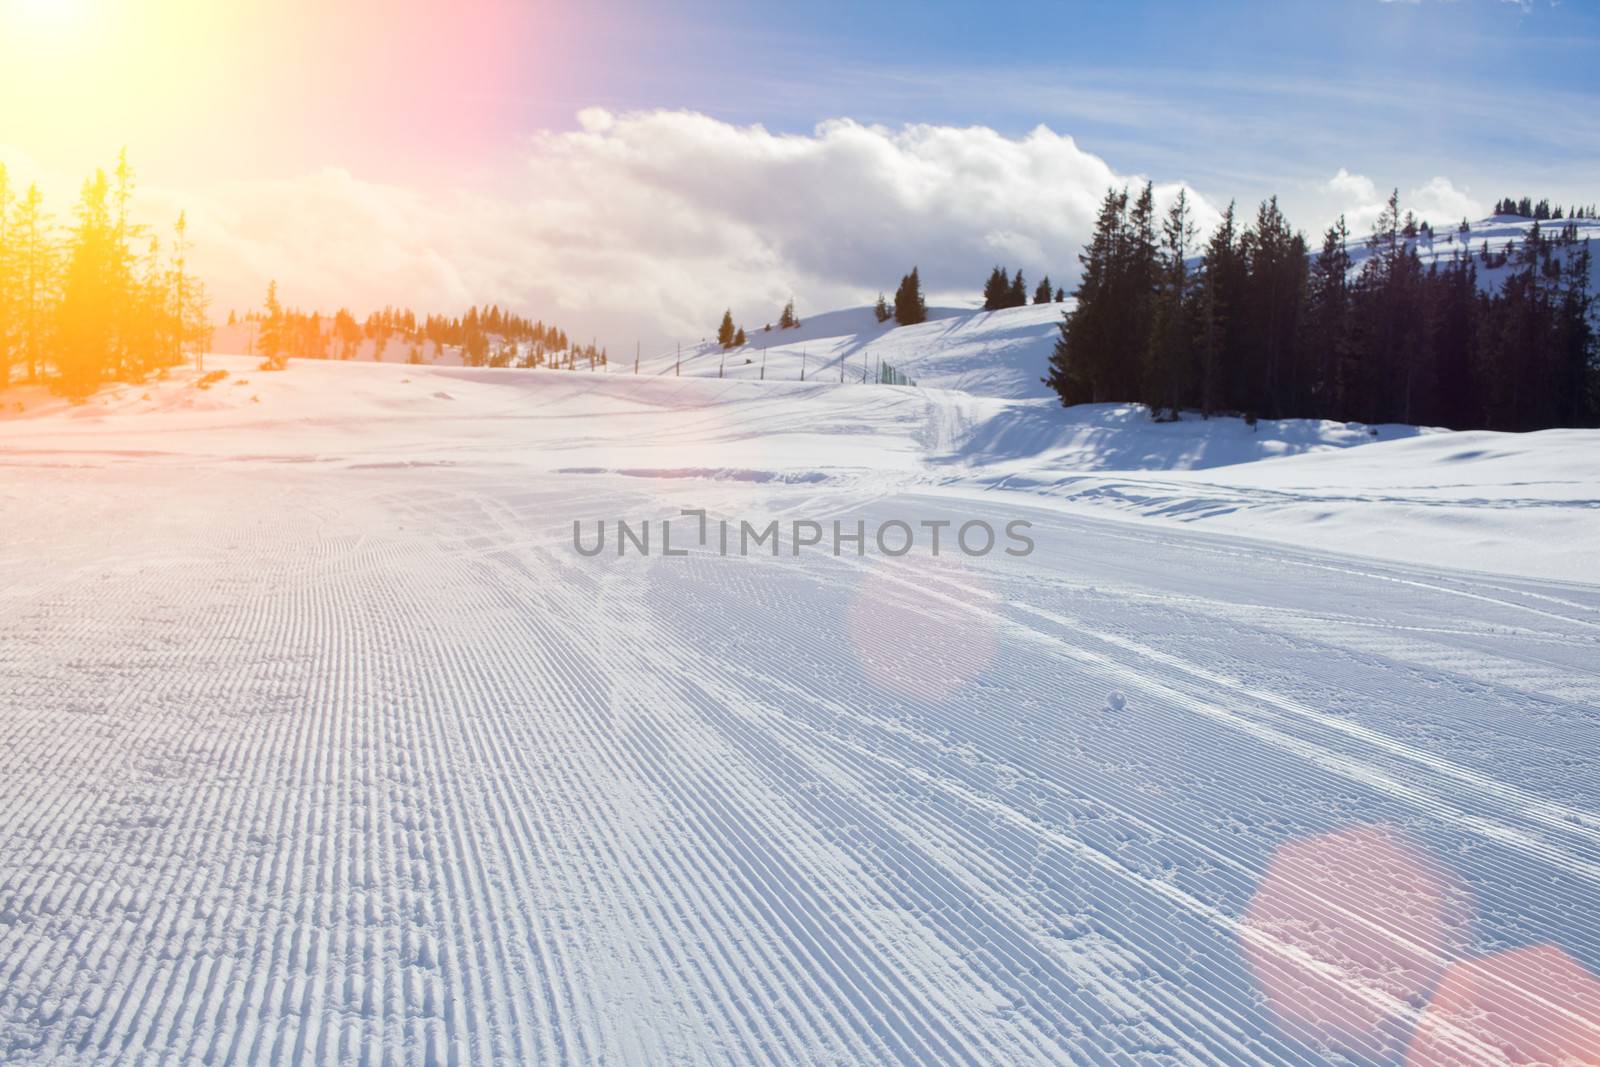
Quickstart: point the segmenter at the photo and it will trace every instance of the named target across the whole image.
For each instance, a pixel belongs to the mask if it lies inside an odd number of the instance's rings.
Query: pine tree
[[[983,289],[984,302],[983,306],[984,310],[993,311],[1007,306],[1007,301],[1009,297],[1009,284],[1006,272],[997,264],[991,271]]]
[[[203,353],[210,342],[211,328],[206,317],[207,299],[203,283],[189,273],[187,263],[188,252],[192,249],[185,212],[180,211],[174,230],[170,304],[172,350],[170,356],[172,363],[182,362],[189,354],[195,355],[197,369],[203,370]]]
[[[1102,399],[1109,387],[1112,350],[1118,317],[1127,311],[1116,308],[1117,276],[1123,253],[1127,192],[1109,188],[1097,214],[1095,228],[1089,243],[1079,257],[1082,270],[1078,286],[1074,292],[1078,305],[1058,322],[1059,337],[1054,346],[1045,383],[1054,390],[1065,406]]]
[[[32,184],[18,202],[9,235],[12,250],[10,280],[14,293],[19,355],[26,367],[26,380],[33,383],[40,378],[50,343],[51,307],[57,295],[60,268],[58,251],[52,238],[50,220],[43,208],[43,198],[36,184]]]
[[[84,183],[69,244],[60,305],[57,310],[56,355],[62,391],[78,399],[87,396],[110,374],[117,363],[115,329],[121,317],[122,266],[110,201],[110,185],[103,170],[97,170],[94,176]]]
[[[1355,276],[1343,219],[1328,229],[1314,258],[1270,197],[1241,236],[1232,203],[1206,245],[1197,275],[1188,269],[1183,204],[1169,208],[1156,252],[1153,289],[1143,288],[1146,196],[1130,203],[1126,191],[1109,190],[1080,261],[1083,267],[1073,311],[1063,317],[1047,380],[1064,403],[1143,398],[1160,414],[1197,402],[1203,411],[1242,410],[1249,416],[1312,416],[1515,430],[1594,423],[1600,416],[1600,354],[1596,344],[1589,250],[1572,223],[1550,230],[1557,209],[1508,200],[1496,208],[1531,211],[1534,222],[1521,242],[1482,256],[1497,275],[1494,288],[1479,290],[1476,257],[1463,240],[1448,258],[1423,265],[1396,192],[1389,197]],[[1124,355],[1142,334],[1148,341],[1138,367],[1130,368]],[[1418,239],[1427,239],[1432,227],[1412,215]]]
[[[1027,289],[1022,270],[1018,269],[1008,289],[1005,307],[1018,307],[1025,306],[1027,302]]]
[[[794,302],[791,297],[784,307],[780,316],[779,323],[780,329],[797,328],[800,324],[795,312]]]
[[[920,284],[918,269],[914,266],[912,271],[903,277],[894,297],[894,316],[898,324],[903,326],[917,324],[926,320],[926,307]]]
[[[724,349],[730,348],[734,342],[735,327],[731,315],[731,308],[725,311],[717,333],[717,340],[720,346]]]
[[[11,380],[11,370],[18,339],[16,296],[16,253],[9,229],[11,221],[10,205],[12,198],[9,176],[4,164],[0,161],[0,390],[7,388]]]
[[[1234,373],[1229,385],[1233,400],[1248,413],[1277,419],[1296,412],[1305,375],[1301,366],[1299,312],[1303,302],[1307,258],[1304,239],[1291,229],[1274,196],[1260,203],[1255,224],[1241,240],[1248,279],[1247,341],[1238,359],[1232,361]]]
[[[1187,258],[1189,249],[1197,235],[1185,190],[1180,189],[1162,224],[1162,241],[1159,253],[1159,282],[1153,305],[1153,321],[1144,376],[1146,402],[1158,418],[1164,409],[1175,419],[1189,394],[1192,369],[1190,308]]]
[[[1052,286],[1048,274],[1042,278],[1035,291],[1033,299],[1033,304],[1046,304],[1051,302],[1052,298]]]
[[[1238,240],[1235,203],[1230,202],[1208,243],[1201,263],[1197,310],[1197,371],[1198,375],[1197,396],[1203,415],[1209,416],[1225,408],[1228,375],[1225,362],[1237,348],[1244,293],[1245,267]]]
[[[258,351],[264,357],[263,370],[283,370],[287,366],[289,355],[286,315],[277,295],[276,280],[270,280],[258,333]]]
[[[747,343],[747,337],[744,329],[741,325],[737,330],[732,340],[732,347],[744,347]]]
[[[880,290],[874,310],[875,320],[880,323],[887,321],[892,317],[892,313],[883,294]]]
[[[1350,400],[1357,378],[1348,331],[1349,301],[1349,274],[1352,262],[1348,250],[1348,231],[1344,216],[1340,215],[1336,222],[1325,232],[1322,246],[1312,266],[1309,279],[1307,324],[1309,346],[1313,352],[1313,376],[1308,388],[1318,411],[1331,418],[1349,418]]]

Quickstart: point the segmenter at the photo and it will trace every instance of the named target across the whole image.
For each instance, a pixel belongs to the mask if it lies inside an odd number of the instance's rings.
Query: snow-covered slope
[[[928,322],[906,327],[877,322],[870,307],[818,315],[794,329],[750,330],[748,345],[725,352],[714,342],[700,342],[671,350],[641,360],[641,374],[786,381],[829,382],[875,380],[875,369],[885,361],[921,386],[958,390],[985,397],[1043,397],[1049,392],[1042,383],[1058,332],[1056,327],[1067,304],[1049,304],[994,311],[930,307]],[[620,359],[612,364],[612,373],[631,373],[632,362]]]
[[[870,308],[862,307],[816,315],[792,330],[748,328],[748,345],[725,352],[717,343],[703,340],[641,359],[643,374],[798,381],[803,373],[811,381],[861,381],[864,373],[871,379],[879,363],[887,362],[922,386],[959,390],[982,396],[1016,398],[1048,396],[1043,381],[1063,312],[1073,305],[1068,303],[1035,305],[992,312],[949,307],[929,308],[929,322],[908,327],[877,322]],[[1496,255],[1503,253],[1509,241],[1521,246],[1534,224],[1532,220],[1500,215],[1477,221],[1464,236],[1443,225],[1433,240],[1414,241],[1422,262],[1442,264],[1465,247],[1477,256],[1485,240]],[[1582,240],[1591,239],[1596,254],[1591,264],[1593,288],[1600,291],[1600,220],[1572,220]],[[1478,260],[1479,285],[1487,291],[1496,290],[1513,266],[1488,267]],[[1351,240],[1352,274],[1358,273],[1370,253],[1364,234]],[[612,373],[632,373],[633,361],[620,356],[611,366]],[[1553,236],[1565,222],[1540,223],[1546,238]]]
[[[1442,266],[1464,250],[1472,253],[1476,262],[1479,286],[1486,291],[1496,291],[1516,265],[1486,266],[1481,255],[1485,242],[1495,257],[1505,254],[1509,244],[1521,250],[1535,224],[1535,220],[1518,216],[1491,216],[1469,223],[1469,233],[1459,234],[1455,225],[1446,225],[1435,219],[1436,232],[1432,240],[1418,238],[1411,241],[1424,265],[1436,263]],[[1576,228],[1578,244],[1557,251],[1557,257],[1565,260],[1576,254],[1586,241],[1591,252],[1590,290],[1600,292],[1600,220],[1576,219],[1572,220],[1541,220],[1537,224],[1545,241],[1553,240],[1569,225]],[[1371,253],[1365,234],[1350,242],[1351,272],[1356,275]],[[1313,253],[1319,242],[1311,241]]]
[[[1155,424],[1139,406],[1091,405],[1062,410],[1053,400],[993,397],[935,388],[566,372],[296,362],[284,373],[261,372],[253,359],[214,356],[207,366],[229,370],[229,377],[201,390],[187,369],[167,381],[114,388],[77,407],[39,392],[14,391],[0,423],[0,458],[39,454],[89,462],[294,461],[341,467],[488,463],[531,471],[609,473],[723,482],[825,483],[853,493],[888,493],[918,486],[963,493],[1003,490],[1064,507],[1185,524],[1396,560],[1588,581],[1600,576],[1600,433],[1470,434],[1306,420],[1247,423],[1229,417]]]
[[[71,405],[34,393],[6,393],[0,437],[0,1063],[19,1064],[811,1065],[1162,1064],[1170,1067],[1582,1063],[1600,1029],[1599,674],[1598,544],[1594,434],[1458,435],[1315,424],[1149,423],[1131,408],[1077,409],[935,389],[299,362],[276,374],[243,357],[210,361],[229,375],[201,390],[192,371]],[[720,554],[683,511],[788,524],[1032,522],[1030,555]],[[680,557],[629,555],[576,553],[573,524],[671,519]],[[1414,1034],[1444,1051],[1407,1058]]]

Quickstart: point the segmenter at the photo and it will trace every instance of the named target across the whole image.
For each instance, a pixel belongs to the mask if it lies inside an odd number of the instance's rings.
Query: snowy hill
[[[1492,257],[1502,257],[1510,245],[1520,251],[1535,225],[1535,220],[1519,216],[1497,215],[1469,223],[1470,232],[1460,235],[1453,226],[1440,226],[1432,239],[1417,238],[1410,241],[1425,267],[1437,263],[1441,268],[1465,248],[1475,257],[1479,288],[1486,292],[1497,291],[1506,276],[1515,269],[1515,252],[1510,264],[1486,265],[1481,254],[1486,241]],[[1590,292],[1600,290],[1600,219],[1575,219],[1571,220],[1542,220],[1537,223],[1543,240],[1553,240],[1569,225],[1576,229],[1578,243],[1556,251],[1557,257],[1569,262],[1587,243],[1591,253],[1590,272]],[[1352,238],[1349,247],[1352,262],[1351,275],[1356,276],[1372,253],[1367,244],[1367,235]],[[1314,254],[1319,243],[1307,235]]]
[[[725,352],[716,342],[704,341],[643,357],[639,373],[651,375],[799,381],[803,371],[807,381],[861,381],[864,372],[871,379],[877,366],[885,361],[921,386],[958,390],[980,396],[1015,398],[1050,396],[1050,391],[1042,384],[1063,312],[1073,305],[1069,302],[992,311],[943,307],[929,309],[929,322],[907,327],[877,322],[869,306],[814,315],[792,330],[748,328],[749,345]],[[1465,246],[1477,259],[1478,282],[1485,291],[1495,291],[1514,266],[1486,266],[1479,255],[1484,241],[1498,258],[1510,242],[1521,247],[1535,223],[1532,219],[1495,215],[1471,224],[1469,235],[1443,229],[1431,240],[1414,241],[1423,264],[1446,263]],[[1593,240],[1592,287],[1600,291],[1600,220],[1571,220],[1581,240]],[[1349,242],[1353,277],[1371,254],[1363,234]],[[1553,238],[1567,221],[1540,222],[1542,234]],[[631,373],[632,361],[619,358],[611,366],[612,373]],[[1559,254],[1574,254],[1581,245]]]
[[[817,315],[793,329],[750,330],[748,346],[725,352],[713,341],[683,347],[680,365],[677,351],[664,351],[641,361],[641,374],[799,382],[802,371],[809,382],[861,382],[864,372],[871,379],[878,364],[886,362],[921,386],[958,390],[981,396],[1012,398],[1048,396],[1050,392],[1042,383],[1063,311],[1070,304],[1048,304],[993,311],[930,307],[928,322],[902,328],[893,321],[878,323],[869,306]],[[611,367],[613,373],[631,373],[632,365],[619,359]]]

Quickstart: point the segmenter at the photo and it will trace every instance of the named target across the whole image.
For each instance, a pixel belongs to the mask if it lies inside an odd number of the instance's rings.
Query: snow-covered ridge
[[[1456,225],[1438,224],[1432,237],[1424,236],[1407,239],[1425,265],[1436,263],[1443,265],[1463,250],[1471,252],[1476,258],[1480,281],[1494,288],[1513,266],[1486,267],[1481,254],[1486,241],[1492,255],[1499,258],[1511,243],[1519,251],[1536,225],[1544,241],[1557,239],[1567,226],[1574,227],[1579,243],[1591,241],[1591,251],[1600,254],[1600,220],[1588,219],[1536,220],[1520,216],[1498,215],[1469,222],[1469,233],[1458,233]],[[1353,272],[1357,272],[1372,253],[1368,245],[1368,234],[1351,240],[1349,248]],[[1591,261],[1591,279],[1600,279],[1600,268]],[[1307,235],[1314,254],[1320,242]]]

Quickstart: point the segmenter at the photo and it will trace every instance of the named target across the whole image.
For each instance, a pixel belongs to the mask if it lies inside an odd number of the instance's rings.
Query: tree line
[[[1498,216],[1511,216],[1534,219],[1541,221],[1559,221],[1563,219],[1590,220],[1600,218],[1595,205],[1581,206],[1570,206],[1564,210],[1560,205],[1552,206],[1548,199],[1542,199],[1535,203],[1528,197],[1517,198],[1507,197],[1497,201],[1493,213]]]
[[[1019,268],[1012,277],[1005,268],[996,264],[983,286],[984,310],[997,310],[1028,305],[1028,291],[1023,273]],[[1049,277],[1045,275],[1034,290],[1032,302],[1037,305],[1065,301],[1065,289],[1052,287]]]
[[[1214,233],[1200,246],[1191,205],[1182,191],[1158,219],[1150,184],[1135,194],[1112,188],[1102,202],[1082,263],[1075,308],[1063,316],[1047,379],[1064,403],[1143,401],[1160,417],[1175,417],[1180,409],[1268,418],[1303,417],[1515,430],[1594,424],[1600,412],[1600,374],[1597,370],[1590,251],[1573,223],[1549,229],[1536,220],[1523,239],[1496,256],[1485,243],[1480,258],[1499,284],[1482,286],[1466,232],[1449,255],[1424,264],[1417,249],[1433,230],[1401,210],[1397,192],[1389,198],[1357,269],[1343,216],[1327,229],[1315,254],[1272,198],[1261,203],[1252,222],[1242,222],[1231,203]]]
[[[0,390],[16,382],[43,383],[66,395],[81,399],[107,381],[138,381],[184,361],[188,354],[203,350],[209,340],[205,287],[189,270],[190,242],[185,214],[180,213],[167,231],[159,232],[131,217],[135,175],[123,151],[109,175],[102,167],[84,182],[70,221],[61,226],[47,210],[37,183],[20,192],[13,188],[4,165],[0,163]]]
[[[426,314],[420,318],[412,309],[388,306],[359,320],[345,307],[331,315],[285,307],[278,297],[276,281],[270,283],[263,307],[240,315],[230,311],[228,325],[242,321],[255,327],[250,348],[273,366],[282,367],[291,358],[350,360],[356,358],[364,341],[372,341],[374,360],[382,362],[391,343],[404,352],[403,361],[414,365],[441,358],[447,346],[460,349],[463,365],[478,367],[551,368],[573,369],[606,365],[607,351],[594,344],[576,345],[560,327],[522,316],[494,305],[472,306],[463,315]]]

